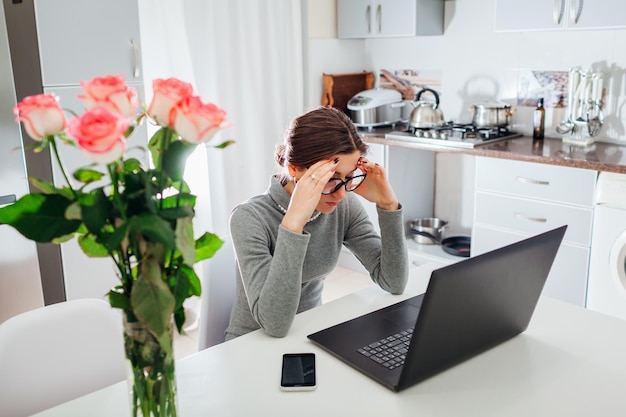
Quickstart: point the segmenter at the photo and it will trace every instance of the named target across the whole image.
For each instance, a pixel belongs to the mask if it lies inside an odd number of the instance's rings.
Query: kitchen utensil
[[[589,136],[594,137],[598,135],[603,124],[603,112],[601,107],[599,103],[595,103],[593,112],[588,112],[587,117],[587,125]],[[590,115],[593,113],[593,116]]]
[[[399,91],[392,89],[378,88],[363,91],[357,94],[348,101],[347,106],[351,119],[356,126],[363,127],[370,127],[388,125],[402,121],[402,109],[409,104],[402,99],[402,95]]]
[[[581,73],[581,67],[572,67],[569,71],[568,96],[568,110],[569,114],[568,119],[568,123],[574,120],[576,116],[574,112],[576,104],[576,95],[578,87],[580,83]],[[573,128],[573,124],[569,126],[571,132],[571,128]]]
[[[440,103],[439,96],[436,91],[429,88],[424,88],[416,94],[415,102],[412,103],[414,108],[409,119],[409,126],[415,128],[431,128],[444,125],[445,121],[442,112],[439,107]],[[424,92],[429,92],[433,95],[435,100],[434,102],[428,101],[422,101],[421,97]]]
[[[466,257],[470,257],[471,242],[471,238],[466,236],[455,236],[446,238],[442,240],[436,239],[434,236],[427,232],[411,230],[412,233],[421,237],[426,237],[432,242],[441,246],[445,252],[455,256]]]
[[[473,114],[472,124],[477,127],[507,127],[510,123],[510,118],[514,113],[511,108],[511,106],[505,103],[497,101],[487,101],[474,104],[470,110]]]
[[[411,232],[424,232],[438,240],[441,239],[442,233],[448,222],[443,220],[439,218],[421,218],[410,222],[410,228]],[[415,233],[414,239],[417,243],[424,244],[433,244],[432,240],[428,238]]]
[[[555,129],[556,129],[557,133],[562,134],[566,134],[571,132],[574,126],[574,123],[570,120],[564,120],[558,125],[557,125]]]

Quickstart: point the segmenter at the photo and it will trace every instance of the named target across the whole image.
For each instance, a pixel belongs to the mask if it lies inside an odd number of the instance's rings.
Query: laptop
[[[390,306],[308,335],[310,340],[354,368],[394,391],[401,391],[506,341],[526,330],[566,230],[566,225],[518,242],[433,271],[425,293]]]

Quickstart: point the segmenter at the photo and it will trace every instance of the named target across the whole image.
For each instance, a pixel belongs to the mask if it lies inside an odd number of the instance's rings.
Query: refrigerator
[[[15,315],[44,305],[37,246],[34,242],[23,237],[11,227],[0,224],[0,323]],[[12,110],[17,101],[6,26],[4,8],[0,8],[0,200],[0,206],[11,204],[18,198],[29,192],[24,148],[20,127],[16,122]]]

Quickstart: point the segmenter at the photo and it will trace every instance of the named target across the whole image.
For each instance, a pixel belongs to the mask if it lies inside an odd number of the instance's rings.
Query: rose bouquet
[[[201,294],[201,283],[193,268],[195,263],[213,256],[223,243],[216,235],[207,232],[195,239],[193,225],[195,198],[183,178],[186,159],[199,144],[208,142],[216,132],[229,125],[223,110],[195,95],[190,84],[172,78],[153,80],[153,97],[148,107],[140,109],[136,90],[125,85],[123,76],[107,76],[80,83],[85,94],[78,96],[87,111],[68,121],[55,96],[44,94],[26,97],[14,110],[29,136],[35,140],[34,152],[50,147],[67,184],[61,187],[34,177],[29,180],[42,192],[25,195],[13,204],[0,209],[0,224],[9,224],[27,238],[39,242],[61,243],[76,236],[83,253],[91,257],[110,257],[114,262],[120,282],[108,295],[111,306],[124,311],[126,353],[133,371],[133,415],[176,415],[175,386],[172,347],[172,321],[180,333],[185,320],[184,300]],[[147,119],[160,127],[149,141],[150,168],[140,159],[127,156],[127,140],[137,126]],[[79,147],[94,163],[75,171],[70,181],[58,149],[59,144]],[[215,147],[223,148],[232,142],[225,142]]]

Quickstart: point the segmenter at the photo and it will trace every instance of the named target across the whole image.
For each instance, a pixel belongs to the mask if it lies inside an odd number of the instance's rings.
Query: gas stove
[[[408,128],[403,131],[396,131],[385,134],[385,138],[390,139],[407,141],[447,147],[468,148],[472,148],[522,136],[521,134],[511,131],[505,127],[476,127],[471,124],[461,124],[447,123],[446,125],[425,129],[415,128]]]

